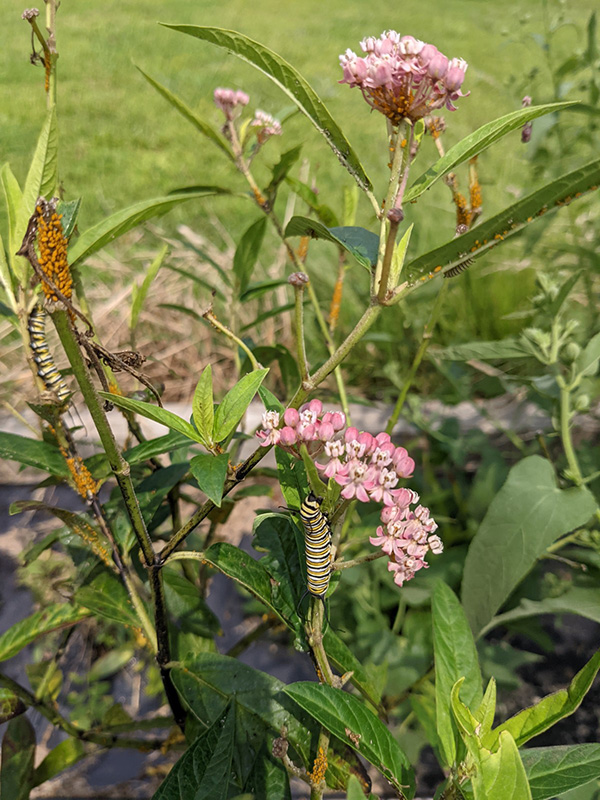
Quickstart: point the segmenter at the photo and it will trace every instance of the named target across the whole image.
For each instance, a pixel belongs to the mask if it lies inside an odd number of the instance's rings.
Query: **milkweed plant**
[[[536,119],[549,114],[562,121],[571,101],[534,104],[527,95],[519,108],[454,141],[451,122],[478,101],[464,59],[445,55],[435,45],[392,30],[362,40],[359,54],[347,48],[331,71],[331,87],[361,93],[388,166],[374,185],[343,131],[312,87],[284,58],[240,33],[212,27],[168,24],[169,29],[234,54],[263,72],[318,132],[353,184],[338,215],[308,183],[298,144],[287,145],[287,121],[255,107],[244,88],[215,87],[213,122],[207,121],[148,73],[143,78],[225,159],[244,188],[241,193],[201,182],[117,211],[81,233],[76,227],[80,199],[63,196],[58,173],[56,1],[46,0],[44,26],[35,8],[22,13],[33,34],[32,62],[42,67],[47,112],[27,180],[21,189],[7,164],[1,171],[8,217],[0,254],[3,313],[20,339],[38,393],[28,404],[38,417],[40,437],[0,432],[3,457],[47,472],[47,483],[67,483],[86,506],[80,513],[30,500],[13,503],[12,512],[45,510],[61,523],[57,531],[24,552],[24,573],[38,574],[42,557],[60,557],[64,572],[59,595],[37,585],[40,608],[0,635],[0,656],[4,662],[35,642],[28,680],[0,672],[4,733],[0,780],[3,796],[24,799],[37,786],[89,755],[114,747],[180,752],[154,799],[290,798],[293,780],[299,797],[320,798],[334,789],[350,798],[414,797],[416,784],[411,758],[429,742],[441,767],[436,798],[543,800],[600,776],[599,744],[526,748],[526,743],[578,708],[600,666],[600,653],[579,667],[570,685],[503,720],[497,718],[495,678],[483,685],[478,651],[488,631],[508,620],[572,609],[567,601],[531,599],[535,613],[509,599],[542,557],[569,543],[569,565],[596,545],[599,514],[593,490],[596,477],[572,440],[574,413],[587,409],[600,354],[600,333],[582,336],[567,307],[581,270],[564,279],[540,274],[531,325],[510,339],[438,350],[438,359],[517,359],[533,365],[553,416],[552,453],[544,443],[524,445],[482,514],[462,567],[462,600],[454,592],[461,576],[443,567],[457,535],[438,492],[428,492],[419,448],[397,438],[397,423],[453,283],[487,253],[572,201],[588,204],[600,177],[598,159],[556,177],[486,220],[476,158],[504,136],[530,143]],[[215,397],[210,352],[203,357],[189,421],[162,406],[160,388],[145,376],[143,352],[107,349],[86,291],[86,260],[118,236],[173,208],[227,194],[245,199],[256,215],[248,229],[230,232],[239,243],[232,261],[221,272],[224,303],[206,293],[204,313],[195,317],[231,350],[238,378],[221,399]],[[365,431],[352,424],[344,365],[376,321],[388,315],[400,329],[407,302],[425,289],[431,306],[426,328],[385,429]],[[95,685],[94,708],[61,688],[73,633],[89,638],[92,621],[104,653],[91,668],[97,679],[133,662],[164,709],[135,719],[112,696],[108,679]],[[445,183],[457,217],[444,245],[415,254],[409,212],[438,180]],[[259,639],[288,641],[314,668],[314,679],[287,684],[237,658]],[[217,572],[238,588],[251,624],[227,655],[218,650],[220,622],[205,601]],[[247,494],[270,494],[276,480],[281,494],[253,520],[253,556],[227,540],[227,519]],[[294,345],[262,347],[240,328],[240,309],[253,309],[267,291],[278,291],[279,305],[258,305],[260,321],[280,319]],[[338,259],[330,298],[314,279],[311,242],[322,239]],[[340,315],[350,268],[364,276],[363,306],[349,327]],[[39,764],[30,713],[36,712],[58,731],[58,743]],[[132,299],[131,337],[154,278],[170,253],[163,246]],[[83,457],[75,413],[86,405],[101,444],[94,456]],[[258,265],[268,229],[284,251],[278,270],[262,280]],[[373,580],[397,612],[392,620],[360,591]],[[410,680],[396,681],[413,635],[422,638]],[[262,422],[251,437],[240,425],[251,402],[262,404]],[[130,434],[127,450],[117,443],[110,423],[123,414]],[[139,418],[154,420],[169,429],[165,435],[146,439]],[[283,212],[285,198],[306,207],[305,216]],[[468,165],[469,192],[460,192],[458,169]],[[354,224],[360,196],[368,226]],[[46,328],[52,323],[61,345],[49,345]],[[56,367],[62,351],[70,363],[68,375]],[[285,149],[272,167],[274,140]],[[131,377],[144,392],[126,393]],[[419,609],[409,625],[406,602]],[[354,613],[369,621],[353,630]],[[282,375],[265,366],[276,360]]]

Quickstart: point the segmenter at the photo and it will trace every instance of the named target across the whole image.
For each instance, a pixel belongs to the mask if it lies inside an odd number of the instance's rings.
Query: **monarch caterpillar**
[[[331,528],[326,515],[322,512],[320,507],[323,499],[315,496],[311,491],[301,504],[300,515],[305,531],[306,568],[307,572],[307,592],[313,596],[324,600],[330,581],[332,556],[332,541]]]
[[[54,392],[62,405],[67,400],[70,394],[69,390],[55,364],[47,344],[45,332],[45,321],[46,313],[42,306],[36,304],[30,314],[28,320],[28,330],[30,337],[30,346],[37,369],[37,374],[42,379],[47,390]]]
[[[462,262],[452,267],[444,273],[444,278],[449,278],[456,277],[468,268],[475,260],[471,258],[467,258]]]

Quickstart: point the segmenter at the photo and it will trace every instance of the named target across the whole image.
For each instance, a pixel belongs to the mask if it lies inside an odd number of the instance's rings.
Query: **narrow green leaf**
[[[432,616],[435,663],[436,719],[438,737],[446,760],[445,765],[450,767],[454,762],[457,755],[455,733],[451,709],[451,689],[461,677],[465,679],[462,685],[462,700],[469,708],[479,704],[482,698],[482,680],[475,643],[468,622],[457,598],[452,590],[443,581],[437,581],[432,597]]]
[[[265,74],[288,96],[309,119],[326,140],[340,161],[355,179],[363,190],[371,189],[371,183],[350,144],[314,90],[302,76],[287,62],[274,52],[240,33],[219,28],[188,25],[179,25],[165,24],[165,27],[208,41],[233,53]]]
[[[0,775],[0,796],[9,800],[28,800],[33,784],[33,780],[36,744],[35,732],[27,717],[23,715],[14,719],[9,722],[2,741],[2,753]]]
[[[71,266],[75,266],[106,245],[148,219],[162,215],[181,204],[193,199],[221,194],[223,190],[218,187],[202,187],[199,191],[195,192],[174,194],[142,201],[119,211],[106,218],[82,233],[75,243],[69,249],[69,259]]]
[[[168,252],[168,245],[164,245],[160,250],[148,269],[140,287],[133,286],[133,297],[131,309],[129,326],[131,331],[136,329],[141,310],[149,290]]]
[[[499,735],[507,730],[520,746],[554,725],[560,720],[571,714],[578,708],[586,694],[589,690],[600,668],[600,650],[590,660],[575,676],[566,690],[562,689],[543,698],[534,705],[523,710],[500,725],[483,738],[484,744],[488,747],[493,747]]]
[[[233,271],[237,278],[238,297],[244,294],[248,285],[258,257],[263,241],[266,230],[267,220],[267,216],[263,215],[245,230],[236,249],[233,262]]]
[[[16,434],[0,431],[0,456],[6,459],[13,460],[26,465],[38,468],[60,477],[66,477],[70,474],[64,458],[57,448],[46,442],[33,439]]]
[[[0,688],[0,724],[6,723],[11,719],[18,716],[26,711],[26,707],[22,700],[9,690],[5,688]]]
[[[178,97],[163,85],[154,79],[136,65],[136,67],[146,80],[185,118],[198,130],[215,144],[220,150],[226,154],[231,161],[235,160],[229,143],[209,124],[200,117]]]
[[[169,432],[168,434],[138,444],[123,453],[126,460],[131,464],[136,464],[165,453],[172,453],[180,448],[189,447],[192,443],[188,437],[178,432]]]
[[[517,463],[511,470],[505,483],[492,502],[469,548],[465,564],[462,586],[462,602],[472,630],[476,636],[491,619],[511,592],[533,566],[535,562],[557,538],[586,523],[597,508],[592,494],[584,487],[562,490],[557,487],[553,469],[547,460],[537,456],[530,456]]]
[[[11,658],[19,652],[27,645],[41,636],[52,631],[74,625],[82,619],[90,615],[86,608],[65,604],[52,604],[16,623],[0,636],[0,662]]]
[[[212,368],[209,363],[202,372],[194,393],[192,405],[193,418],[195,426],[202,441],[207,448],[212,447],[213,443],[214,409],[214,403],[212,377]]]
[[[327,685],[308,682],[299,682],[287,686],[284,691],[289,696],[328,730],[342,741],[354,749],[364,758],[376,767],[397,790],[401,791],[409,798],[413,798],[415,785],[413,772],[407,758],[385,725],[367,709],[356,697]]]
[[[332,242],[353,256],[361,265],[370,270],[372,266],[376,264],[379,245],[379,240],[377,235],[363,228],[355,226],[345,227],[328,228],[316,220],[300,216],[293,216],[286,227],[285,232],[285,237],[296,236],[308,236]]]
[[[213,437],[216,442],[224,441],[236,428],[250,403],[269,370],[264,368],[247,374],[227,393],[216,411],[214,422]]]
[[[315,213],[319,222],[328,227],[339,226],[339,220],[331,208],[320,201],[318,194],[306,184],[301,181],[287,176],[286,182],[292,189]],[[353,185],[356,189],[358,193],[357,187]],[[353,225],[353,222],[348,224]]]
[[[5,298],[9,303],[13,314],[17,315],[17,305],[15,297],[11,271],[7,258],[2,237],[0,235],[0,285],[4,288]]]
[[[77,739],[72,738],[68,738],[52,749],[43,760],[34,772],[32,786],[38,786],[54,777],[54,776],[73,765],[85,757],[86,753],[83,742]]]
[[[482,700],[478,707],[474,710],[473,714],[481,726],[481,736],[485,735],[491,730],[493,723],[496,710],[496,682],[494,678],[490,678],[486,691]]]
[[[366,796],[363,792],[361,785],[358,779],[353,775],[351,775],[348,783],[347,790],[346,800],[366,800]]]
[[[280,160],[272,169],[272,176],[269,184],[265,190],[265,194],[272,198],[281,182],[286,178],[290,170],[299,159],[303,145],[299,145],[281,154]]]
[[[23,201],[23,195],[20,187],[12,171],[9,163],[5,163],[2,168],[0,174],[8,220],[8,256],[11,263],[14,267],[14,259],[20,258],[14,255],[20,247],[21,243],[18,239],[17,227]]]
[[[190,471],[198,483],[199,487],[216,506],[220,508],[222,499],[224,486],[227,476],[227,472],[229,461],[229,453],[223,453],[218,455],[208,454],[199,454],[193,457],[190,462]]]
[[[533,800],[548,800],[597,779],[600,775],[600,743],[563,746],[522,749],[521,758],[528,778]]]
[[[573,105],[573,101],[525,107],[485,124],[474,132],[450,148],[446,153],[415,181],[405,195],[404,202],[411,202],[417,198],[440,178],[462,163],[480,153],[488,147],[509,133],[520,128],[529,121],[547,114],[563,110]]]
[[[195,274],[189,270],[187,270],[172,264],[167,264],[165,268],[182,275],[188,279],[196,283],[200,286],[208,290],[220,299],[224,300],[225,296],[222,291],[221,291],[211,283],[200,276]]]
[[[284,414],[285,409],[283,405],[276,396],[265,387],[261,386],[258,391],[258,393],[264,405],[266,410],[272,410],[277,411],[280,415]]]
[[[293,302],[270,309],[256,317],[253,321],[247,324],[241,328],[241,332],[244,332],[275,316],[289,312],[295,308],[295,303]]]
[[[393,289],[397,286],[404,264],[409,243],[414,225],[414,223],[407,228],[399,242],[396,243],[393,253],[389,280],[389,284]]]
[[[140,622],[132,606],[124,586],[112,573],[104,571],[99,573],[89,582],[75,593],[75,601],[95,615],[136,629],[140,628]]]
[[[548,313],[554,317],[559,313],[565,301],[566,301],[575,285],[583,274],[583,270],[579,270],[566,279],[560,288],[556,296],[548,306]]]
[[[77,198],[77,199],[70,201],[59,200],[57,207],[57,212],[61,217],[61,223],[64,236],[68,239],[70,238],[75,228],[82,200],[81,198]]]
[[[458,361],[481,360],[522,358],[531,356],[531,352],[517,338],[506,338],[501,340],[493,341],[472,342],[441,348],[430,348],[431,354],[437,358],[447,360]]]
[[[595,189],[600,182],[600,160],[596,160],[562,176],[522,199],[493,217],[480,223],[466,233],[415,259],[406,265],[403,272],[404,278],[411,286],[438,275],[447,274],[452,268],[457,267],[469,259],[475,259],[513,235],[518,233],[548,212],[564,206],[588,191]]]
[[[107,538],[92,525],[90,521],[81,515],[66,509],[51,506],[39,501],[30,501],[24,500],[13,503],[10,510],[11,514],[22,512],[28,510],[42,510],[58,518],[74,533],[79,536],[98,558],[109,568],[117,573],[117,568],[112,558],[111,545]]]
[[[37,198],[42,194],[49,201],[57,192],[57,149],[58,145],[55,108],[53,105],[48,111],[38,139],[35,151],[24,186],[22,202],[17,220],[16,237],[18,249],[25,234],[29,220],[35,209]]]
[[[197,442],[201,442],[199,435],[192,425],[172,412],[166,409],[155,406],[148,402],[140,401],[106,392],[98,392],[102,397],[117,406],[131,412],[135,413],[159,423],[186,436],[193,441]]]
[[[288,285],[287,279],[281,278],[271,279],[248,284],[244,292],[240,294],[239,298],[241,302],[245,302],[256,299],[278,287]]]
[[[586,376],[595,376],[600,358],[600,333],[596,333],[589,341],[577,359],[576,366],[579,373]]]
[[[160,303],[158,308],[165,308],[176,311],[182,313],[203,324],[209,324],[198,312],[194,310],[178,304],[164,303]]]

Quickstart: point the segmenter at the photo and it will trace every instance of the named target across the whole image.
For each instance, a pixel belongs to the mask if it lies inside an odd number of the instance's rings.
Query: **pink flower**
[[[413,459],[409,457],[405,448],[401,447],[396,447],[392,461],[392,462],[399,477],[406,478],[412,477],[414,471],[415,463]]]
[[[345,414],[338,412],[326,412],[323,416],[322,423],[331,423],[335,432],[338,432],[344,428],[345,424]]]
[[[256,128],[256,134],[259,145],[263,144],[272,136],[282,134],[281,123],[271,115],[261,110],[256,110],[255,115],[249,126]]]
[[[296,427],[299,421],[299,413],[297,409],[293,408],[287,408],[284,413],[284,419],[285,425],[293,428]]]
[[[338,484],[345,487],[340,494],[346,499],[351,499],[355,497],[362,502],[368,502],[369,498],[364,484],[370,480],[372,475],[373,470],[358,459],[353,459],[346,463],[343,469],[335,475],[335,479]]]
[[[221,88],[217,88],[214,92],[214,102],[225,114],[227,119],[231,120],[238,116],[241,111],[241,107],[247,105],[249,101],[249,97],[244,91],[236,91],[231,89]]]
[[[279,444],[285,447],[290,447],[297,443],[297,433],[292,427],[288,426],[284,426],[280,431],[280,435]]]
[[[369,492],[371,500],[378,502],[383,502],[388,505],[393,502],[393,498],[390,492],[398,484],[398,476],[395,472],[384,467],[374,477],[370,486],[366,487]]]

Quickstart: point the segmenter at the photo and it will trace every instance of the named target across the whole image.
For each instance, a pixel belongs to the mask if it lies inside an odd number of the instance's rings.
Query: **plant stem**
[[[578,486],[583,485],[583,479],[571,437],[570,424],[571,413],[570,404],[570,387],[561,375],[557,375],[556,378],[560,391],[560,434],[572,481]]]
[[[377,551],[353,560],[335,561],[332,565],[332,570],[342,570],[366,563],[386,556],[387,554],[381,551]]]
[[[228,328],[224,324],[220,322],[214,314],[212,308],[208,308],[202,315],[212,326],[221,332],[245,352],[252,366],[253,371],[261,368],[254,355],[247,345]]]
[[[416,353],[390,418],[386,427],[386,433],[391,435],[401,412],[408,393],[418,369],[429,346],[433,333],[436,324],[448,290],[448,281],[444,281],[441,286],[432,309],[427,323],[424,329],[420,345]]]
[[[305,343],[303,298],[304,292],[304,284],[294,285],[295,307],[295,318],[296,340],[297,354],[301,377],[302,383],[308,378],[309,370],[307,359]]]

